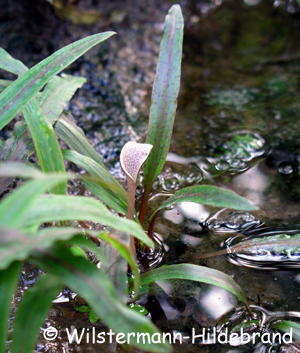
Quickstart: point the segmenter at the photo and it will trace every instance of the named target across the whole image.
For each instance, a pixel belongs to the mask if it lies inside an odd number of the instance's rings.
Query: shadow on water
[[[250,214],[188,203],[183,203],[163,212],[158,220],[155,231],[162,236],[165,254],[161,263],[168,264],[185,261],[220,270],[234,278],[243,290],[253,309],[255,315],[251,320],[235,297],[225,290],[191,281],[164,281],[152,285],[139,301],[148,311],[154,323],[164,332],[172,332],[177,338],[174,348],[175,352],[299,352],[300,348],[297,340],[292,344],[279,341],[278,335],[273,344],[263,343],[258,334],[252,342],[253,334],[284,332],[275,325],[280,321],[299,322],[300,256],[299,224],[300,174],[300,97],[299,93],[300,63],[300,23],[299,6],[292,2],[248,0],[242,1],[192,1],[182,1],[182,8],[185,19],[185,30],[181,93],[171,146],[165,168],[155,185],[155,194],[177,191],[180,187],[202,182],[230,188],[258,205],[260,209]],[[144,140],[150,93],[165,13],[172,1],[153,1],[148,3],[129,1],[124,4],[118,1],[95,3],[105,20],[91,27],[83,25],[76,26],[57,17],[50,5],[25,1],[23,6],[12,1],[2,16],[1,45],[29,66],[60,47],[91,32],[106,30],[106,24],[119,33],[118,38],[82,58],[70,68],[70,73],[87,77],[87,82],[68,107],[115,176],[124,179],[118,160],[121,147],[129,140]],[[59,327],[96,328],[98,333],[104,330],[100,323],[91,324],[87,313],[74,310],[74,299],[77,307],[82,304],[77,296],[67,290],[60,295],[64,303],[55,303],[45,325]],[[62,329],[58,343],[47,343],[41,335],[37,348],[38,352],[56,352],[99,351],[98,346],[89,344],[85,336],[80,346],[69,342]],[[227,330],[233,333],[243,328],[251,337],[251,342],[242,346],[239,334],[228,342],[215,342],[212,331],[192,344],[190,339],[183,338],[191,335],[193,328],[198,335],[209,327],[219,335]],[[38,274],[27,264],[16,297],[20,297],[23,291]],[[295,239],[294,243],[288,242],[289,249],[275,247],[266,240],[286,234],[286,240]],[[249,249],[232,251],[233,245],[252,241]],[[114,10],[121,8],[126,16],[118,22],[112,15]],[[100,348],[104,352],[122,351],[115,344]],[[150,211],[163,199],[157,195],[150,203]],[[14,18],[14,5],[21,19],[19,24]],[[218,254],[221,249],[223,254],[206,257],[208,253]],[[20,34],[27,26],[31,32]],[[44,27],[39,22],[41,14],[44,20]],[[259,238],[265,245],[257,244]],[[42,39],[47,40],[46,48]]]

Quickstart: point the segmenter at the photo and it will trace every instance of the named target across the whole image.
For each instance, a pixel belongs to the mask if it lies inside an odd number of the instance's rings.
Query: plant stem
[[[136,184],[130,177],[126,175],[128,191],[127,189],[127,218],[131,220],[134,220],[135,200],[135,196]],[[131,252],[134,256],[136,259],[136,251],[134,237],[130,235],[130,239],[129,248]]]
[[[159,213],[159,211],[158,211],[151,220],[148,230],[148,235],[151,239],[153,236],[153,231],[155,223]]]
[[[143,196],[142,202],[139,214],[139,217],[138,217],[141,224],[142,225],[145,215],[148,203],[148,202],[150,191],[151,190],[145,189]]]

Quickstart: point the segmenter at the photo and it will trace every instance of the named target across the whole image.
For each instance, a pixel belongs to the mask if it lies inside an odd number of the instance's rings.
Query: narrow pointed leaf
[[[63,247],[58,247],[47,250],[47,252],[37,252],[32,256],[32,261],[45,269],[50,273],[56,276],[59,281],[84,298],[95,313],[99,317],[116,333],[122,332],[126,335],[130,333],[149,333],[150,337],[154,334],[159,332],[151,322],[145,317],[131,310],[119,302],[116,292],[108,276],[84,258],[73,256],[67,248]],[[137,337],[131,337],[130,344],[134,346],[150,352],[160,352],[162,353],[171,351],[171,347],[166,344],[158,344],[148,343],[138,342]]]
[[[8,322],[11,309],[11,304],[21,269],[21,263],[17,262],[13,262],[10,267],[4,270],[0,271],[0,311],[1,315],[0,324],[0,353],[4,353],[7,352],[6,345],[8,330]]]
[[[17,75],[25,73],[28,70],[26,66],[20,61],[15,59],[2,48],[0,48],[0,68],[4,70]]]
[[[159,211],[171,205],[183,202],[192,202],[219,207],[223,207],[241,210],[249,211],[253,210],[257,210],[258,208],[246,199],[242,197],[231,191],[220,188],[214,186],[206,185],[196,185],[194,186],[185,188],[177,192],[173,195],[155,211],[151,218]]]
[[[29,128],[41,168],[45,172],[65,172],[65,170],[62,153],[58,142],[52,127],[35,98],[32,98],[23,109],[23,113]],[[66,194],[66,181],[54,187],[57,194]]]
[[[104,168],[105,167],[100,156],[90,144],[86,138],[82,129],[79,128],[70,114],[66,116],[61,116],[56,122],[54,126],[54,130],[57,135],[70,149],[75,151],[79,153],[92,159],[99,164]]]
[[[96,34],[80,40],[65,47],[59,50],[27,71],[3,91],[0,95],[0,129],[2,129],[24,106],[49,80],[52,77],[56,75],[63,70],[88,50],[97,44],[107,39],[116,33],[114,32],[106,32],[104,33]]]
[[[126,202],[127,195],[124,189],[110,173],[98,163],[92,159],[86,156],[81,155],[75,151],[69,150],[63,150],[63,157],[68,160],[78,165],[86,170],[92,177],[92,183],[97,184],[102,188],[106,190],[106,193],[103,194],[105,198],[103,200],[108,206],[113,208],[115,203],[127,205],[127,200]],[[100,191],[96,196],[102,200]],[[112,203],[114,204],[110,204],[110,198]]]
[[[41,223],[54,221],[73,220],[79,220],[94,221],[121,231],[131,234],[149,246],[153,247],[153,243],[145,233],[141,226],[135,222],[115,215],[111,212],[101,203],[95,199],[79,196],[49,195],[42,195],[34,201],[34,203],[26,214],[26,219],[23,220],[23,227],[33,226],[34,224],[37,228]]]
[[[209,268],[201,266],[190,264],[181,264],[175,265],[165,266],[145,273],[141,275],[141,286],[157,281],[169,279],[180,279],[196,281],[218,286],[222,288],[227,290],[237,296],[245,305],[249,309],[248,303],[241,289],[237,283],[229,276],[222,272]]]
[[[295,322],[289,321],[282,321],[282,322],[272,325],[272,328],[274,328],[277,330],[279,330],[285,333],[289,333],[292,332],[293,339],[300,340],[300,324]]]
[[[56,297],[58,295],[62,285],[53,275],[47,274],[40,276],[33,286],[26,291],[19,305],[13,328],[12,341],[10,349],[10,353],[15,353],[34,352],[36,341],[41,327],[43,324],[52,305],[52,302]]]
[[[46,175],[45,174],[35,167],[25,164],[18,162],[10,162],[6,163],[0,163],[0,176],[26,178],[24,179],[31,178],[42,178]]]
[[[10,228],[14,227],[18,228],[23,227],[24,218],[25,218],[28,211],[33,204],[35,199],[42,193],[58,184],[66,180],[66,175],[58,175],[52,174],[50,175],[45,175],[36,180],[32,180],[23,185],[19,187],[5,198],[0,205],[0,226]]]
[[[91,192],[94,196],[95,196],[110,208],[116,212],[122,214],[126,215],[127,213],[127,205],[124,201],[109,190],[108,190],[101,186],[102,183],[98,182],[96,182],[90,178],[85,177],[87,176],[82,176],[82,180],[83,180],[85,185]]]
[[[162,170],[169,147],[173,126],[177,104],[177,99],[180,83],[181,62],[182,52],[183,26],[183,19],[179,5],[173,5],[169,11],[165,21],[165,28],[163,38],[161,43],[156,75],[153,88],[148,131],[146,142],[154,146],[151,153],[144,166],[145,187],[146,191],[150,191],[153,182]]]
[[[77,89],[81,87],[86,80],[85,78],[62,74],[61,77],[55,76],[48,82],[46,86],[42,92],[38,92],[35,96],[38,102],[49,122],[53,125],[59,117],[66,105],[72,97]]]

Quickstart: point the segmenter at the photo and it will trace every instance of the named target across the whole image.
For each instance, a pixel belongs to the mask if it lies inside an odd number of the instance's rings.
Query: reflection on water
[[[241,232],[254,227],[257,227],[261,225],[261,221],[256,219],[255,216],[243,211],[234,211],[227,209],[222,209],[206,220],[205,225],[207,228],[215,232],[227,232],[225,233],[234,232]]]
[[[233,185],[236,191],[240,194],[244,196],[256,205],[263,209],[265,202],[264,193],[270,185],[270,178],[266,174],[262,172],[258,165],[257,165],[242,174],[235,176],[232,180]]]
[[[211,316],[213,319],[217,320],[222,317],[225,313],[229,312],[233,308],[234,308],[237,303],[233,295],[229,292],[221,288],[216,287],[211,285],[206,293],[202,296],[201,301],[201,306],[207,315]]]

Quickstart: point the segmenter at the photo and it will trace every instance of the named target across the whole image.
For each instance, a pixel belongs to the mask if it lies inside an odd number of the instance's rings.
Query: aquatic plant
[[[163,279],[185,279],[213,284],[226,289],[233,293],[250,309],[242,291],[232,278],[221,272],[200,266],[185,264],[166,266],[142,275],[138,274],[133,237],[149,248],[154,246],[151,235],[158,212],[167,206],[186,201],[245,210],[255,210],[256,206],[232,192],[212,186],[197,185],[178,191],[156,210],[151,219],[148,237],[141,226],[144,218],[153,182],[162,170],[169,147],[176,109],[180,80],[180,67],[182,52],[183,21],[180,6],[174,5],[167,14],[153,90],[147,139],[141,150],[132,145],[126,145],[121,155],[122,166],[127,175],[128,192],[110,175],[101,159],[71,118],[61,113],[66,103],[85,80],[67,75],[55,76],[91,47],[111,37],[113,32],[97,34],[78,41],[60,50],[30,69],[1,49],[0,54],[0,68],[20,76],[14,81],[0,80],[0,125],[1,129],[22,111],[22,120],[15,125],[13,136],[0,146],[1,159],[6,163],[0,165],[0,190],[4,190],[13,178],[30,179],[3,199],[0,206],[0,313],[0,352],[5,352],[7,336],[7,321],[10,314],[11,300],[20,272],[22,261],[28,260],[46,271],[24,295],[18,308],[12,335],[11,352],[23,351],[29,352],[34,349],[36,338],[54,299],[62,287],[66,286],[84,298],[91,309],[116,333],[140,333],[159,334],[158,330],[149,319],[126,306],[128,293],[134,292],[133,300],[137,297],[140,285]],[[66,195],[67,179],[81,179],[86,186],[102,203],[92,198]],[[136,180],[139,170],[144,162],[144,195],[138,221],[134,208]],[[153,352],[168,352],[172,348],[166,343],[140,343],[136,336],[131,339],[131,345]],[[69,225],[66,221],[94,221],[106,227],[101,230],[80,229]],[[87,171],[88,175],[65,174],[64,160],[73,162]],[[94,253],[101,263],[100,269],[88,260],[81,249]],[[35,150],[40,169],[25,163]],[[57,225],[40,229],[40,225],[61,220],[61,227]],[[127,281],[127,263],[133,275],[133,279],[128,288]],[[68,146],[69,150],[61,150],[58,138]],[[24,161],[23,165],[15,161]]]

